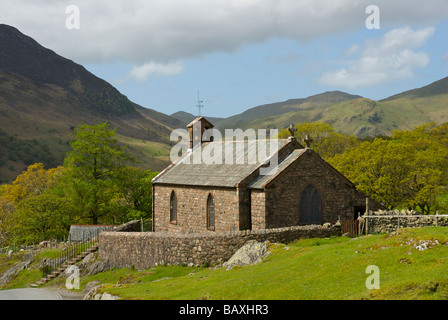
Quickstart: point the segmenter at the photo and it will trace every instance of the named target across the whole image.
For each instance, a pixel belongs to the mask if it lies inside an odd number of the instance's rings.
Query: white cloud
[[[420,52],[414,51],[423,45],[427,39],[434,34],[435,29],[431,27],[424,28],[414,31],[408,27],[395,29],[387,33],[381,39],[370,40],[366,41],[358,60],[349,62],[347,67],[342,68],[338,70],[326,72],[319,78],[319,82],[323,84],[338,87],[354,89],[355,88],[383,84],[395,79],[405,78],[413,76],[415,68],[421,68],[426,66],[429,62],[429,56],[424,52]]]
[[[128,74],[121,80],[124,82],[130,79],[136,80],[142,82],[146,81],[149,76],[154,75],[160,75],[167,76],[174,75],[180,73],[184,70],[183,64],[179,61],[167,63],[159,63],[153,61],[140,65],[134,66]]]
[[[67,30],[64,25],[67,18],[65,11],[70,2],[55,0],[38,1],[34,0],[2,0],[2,8],[0,12],[0,22],[15,26],[24,33],[29,35],[45,46],[64,56],[83,64],[104,62],[118,60],[139,65],[153,61],[164,63],[196,57],[215,52],[231,52],[246,44],[266,41],[273,37],[307,41],[324,35],[365,28],[367,2],[360,0],[243,0],[116,0],[112,1],[100,0],[81,0],[73,1],[80,9],[80,30]],[[392,24],[430,25],[448,16],[448,7],[445,0],[427,0],[423,6],[419,0],[400,0],[394,1],[376,0],[375,3],[381,11],[381,27],[386,28]]]

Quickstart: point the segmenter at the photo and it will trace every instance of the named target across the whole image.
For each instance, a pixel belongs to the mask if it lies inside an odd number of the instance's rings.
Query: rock
[[[83,291],[87,292],[83,299],[84,300],[118,300],[119,298],[108,293],[104,293],[102,294],[98,292],[98,290],[101,286],[102,285],[98,285],[99,281],[92,281],[87,284],[85,290]]]
[[[27,253],[23,255],[22,260],[18,263],[17,263],[1,275],[0,276],[0,285],[5,285],[15,278],[20,271],[25,269],[34,261],[35,253],[31,252],[32,253]]]
[[[105,260],[97,260],[97,253],[93,253],[88,254],[78,265],[81,271],[81,275],[86,276],[94,275],[101,272],[107,271],[110,267],[109,261],[107,259]]]
[[[101,286],[102,285],[97,285],[98,282],[96,281],[92,281],[94,282],[89,282],[86,286],[86,287],[85,291],[87,292],[83,299],[84,300],[95,300],[95,296],[98,295],[98,290]]]
[[[108,293],[104,293],[104,295],[103,293],[100,300],[118,300],[118,298],[117,297],[112,295]]]
[[[325,223],[321,226],[324,228],[330,228],[331,227],[331,223],[327,223],[329,222]]]
[[[268,251],[269,245],[269,240],[262,243],[258,242],[254,240],[250,240],[237,251],[228,261],[222,265],[227,268],[227,270],[231,269],[236,266],[241,266],[252,265],[260,262],[271,253]]]
[[[107,271],[110,267],[109,261],[107,260],[98,260],[94,262],[87,268],[85,275],[95,275],[95,274]]]
[[[93,262],[95,258],[95,254],[92,252],[93,253],[89,253],[80,263],[80,265],[84,266],[89,264]]]
[[[134,220],[123,224],[117,227],[114,227],[113,231],[120,232],[137,232],[141,231],[141,221],[139,220]]]

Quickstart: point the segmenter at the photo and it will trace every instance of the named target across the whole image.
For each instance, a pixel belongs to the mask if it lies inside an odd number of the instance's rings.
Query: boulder
[[[133,220],[116,227],[113,228],[113,231],[120,232],[137,232],[141,231],[141,221],[139,220]]]
[[[27,268],[33,262],[35,257],[35,253],[34,252],[30,252],[23,255],[21,261],[17,263],[12,267],[2,274],[0,274],[0,285],[5,285],[7,284],[15,278],[19,272]]]
[[[100,282],[96,281],[92,281],[87,284],[86,287],[84,291],[87,292],[84,297],[83,300],[117,300],[120,298],[107,293],[102,293],[104,294],[99,293],[99,289],[101,288],[101,285],[97,284]]]
[[[228,261],[222,265],[227,268],[227,270],[231,269],[236,266],[241,266],[252,265],[260,262],[269,255],[272,254],[268,251],[269,247],[269,241],[262,242],[258,242],[254,240],[250,240],[239,249]]]
[[[94,262],[87,268],[85,276],[86,275],[94,275],[98,273],[104,272],[110,269],[110,265],[108,260],[97,260]]]

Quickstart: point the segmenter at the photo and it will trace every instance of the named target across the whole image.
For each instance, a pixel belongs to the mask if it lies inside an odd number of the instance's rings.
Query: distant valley
[[[77,125],[108,121],[116,129],[121,143],[128,145],[128,150],[139,162],[139,166],[159,172],[169,164],[169,152],[174,143],[168,139],[172,130],[183,127],[196,117],[182,110],[171,115],[167,115],[139,105],[131,101],[110,84],[89,72],[82,66],[42,46],[13,27],[0,24],[0,182],[10,182],[30,164],[42,161],[48,168],[62,164],[65,153],[70,150],[70,136]],[[331,91],[304,98],[295,99],[253,107],[240,114],[225,118],[206,117],[220,130],[227,128],[275,128],[282,129],[294,123],[319,121],[329,123],[336,131],[361,137],[388,134],[397,129],[406,129],[431,121],[442,123],[448,121],[448,77],[421,88],[410,90],[379,101],[339,91]]]
[[[231,128],[239,128],[243,129],[252,128],[275,128],[282,129],[287,127],[291,124],[320,121],[330,124],[336,131],[346,134],[352,134],[360,137],[386,135],[397,129],[411,129],[418,125],[432,121],[439,123],[448,122],[448,76],[421,88],[410,90],[379,101],[338,91],[327,92],[300,99],[293,99],[282,102],[263,105],[251,108],[240,114],[225,118],[217,118],[213,123],[218,129]],[[170,115],[185,123],[192,120],[195,116],[182,112]]]

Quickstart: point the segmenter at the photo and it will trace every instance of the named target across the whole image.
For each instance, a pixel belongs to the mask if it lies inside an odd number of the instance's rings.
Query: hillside
[[[289,124],[299,121],[316,121],[319,119],[318,110],[333,104],[362,97],[338,91],[332,91],[316,95],[311,96],[307,98],[293,99],[281,102],[263,105],[251,108],[244,112],[219,121],[215,124],[219,129],[230,128],[240,128],[244,129],[251,128],[283,128],[289,126]],[[305,115],[308,120],[302,119]]]
[[[10,181],[30,163],[41,161],[48,166],[54,166],[61,163],[65,153],[69,150],[70,135],[76,126],[83,123],[92,124],[106,121],[110,122],[112,127],[116,127],[120,140],[129,144],[129,149],[144,167],[159,171],[169,163],[169,135],[173,128],[184,126],[180,121],[161,113],[135,104],[110,84],[87,71],[84,67],[49,50],[11,26],[0,25],[0,137],[4,137],[0,142],[0,182]],[[34,146],[32,157],[23,158],[17,148],[28,151]]]
[[[195,119],[197,116],[194,115],[190,113],[183,111],[178,111],[178,112],[171,114],[170,117],[177,119],[186,125]],[[206,116],[207,119],[213,123],[216,123],[223,119],[224,118],[212,117]]]
[[[251,108],[244,112],[218,121],[214,124],[218,129],[231,128],[240,128],[244,129],[251,128],[274,128],[283,129],[293,123],[321,121],[332,125],[334,129],[342,133],[355,135],[359,137],[382,135],[386,135],[397,129],[411,129],[416,126],[431,121],[442,123],[448,121],[448,77],[418,89],[410,90],[379,101],[374,100],[338,91],[332,91],[300,99],[293,99],[277,103],[263,105]]]
[[[69,149],[70,136],[76,126],[83,123],[110,122],[112,127],[116,127],[120,141],[129,145],[128,149],[140,162],[140,166],[158,171],[169,165],[169,153],[173,142],[169,141],[169,136],[173,129],[182,128],[196,116],[180,110],[170,116],[135,104],[110,84],[92,74],[82,66],[42,46],[13,27],[0,24],[0,182],[10,182],[30,164],[42,161],[48,168],[61,164],[65,154]],[[389,134],[396,129],[408,129],[430,121],[441,123],[448,121],[448,77],[423,87],[400,93],[379,101],[339,91],[330,91],[308,97],[252,107],[240,114],[225,118],[208,118],[217,129],[238,128],[274,128],[283,129],[293,123],[321,121],[330,124],[337,131],[362,137]]]
[[[426,86],[401,93],[379,101],[387,109],[395,115],[400,118],[402,122],[410,127],[431,121],[434,121],[438,123],[443,123],[448,121],[448,77],[445,77]]]
[[[429,227],[427,228],[403,229],[398,233],[366,236],[355,239],[344,237],[324,239],[304,239],[287,245],[273,244],[270,249],[272,254],[259,264],[227,270],[223,268],[160,267],[154,270],[145,270],[140,278],[137,274],[122,275],[121,281],[122,285],[117,285],[111,278],[120,272],[109,271],[102,277],[93,277],[81,280],[84,282],[105,279],[104,291],[126,299],[223,299],[262,300],[266,299],[279,300],[301,299],[306,300],[330,300],[334,299],[349,300],[372,299],[446,299],[448,293],[446,269],[448,229],[443,227]],[[379,270],[380,289],[370,291],[366,286],[367,275],[366,268],[371,265],[377,266]],[[417,248],[418,243],[427,243],[427,250],[421,250]]]
[[[344,237],[303,239],[289,244],[271,244],[269,250],[271,254],[260,263],[254,265],[234,268],[230,270],[217,266],[158,266],[143,271],[132,268],[113,269],[90,276],[82,276],[80,280],[80,289],[75,291],[84,296],[87,292],[86,288],[95,281],[102,286],[98,293],[106,292],[123,299],[136,300],[316,300],[446,300],[448,296],[448,275],[446,271],[447,257],[448,227],[427,227],[425,228],[402,229],[398,232],[364,236],[355,239]],[[42,259],[53,256],[62,249],[49,249],[38,253],[32,264],[20,272],[16,278],[2,289],[26,288],[41,277],[39,266]],[[368,289],[365,284],[371,274],[366,272],[368,266],[378,266],[379,289]],[[14,261],[20,262],[20,252],[9,258],[5,255],[0,255],[0,275],[13,265]],[[65,288],[66,278],[54,279],[41,287],[48,289]]]

